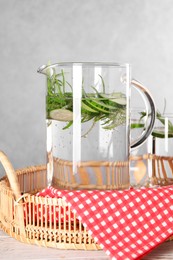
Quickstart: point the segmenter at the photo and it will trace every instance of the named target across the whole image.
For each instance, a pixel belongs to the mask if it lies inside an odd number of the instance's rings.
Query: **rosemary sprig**
[[[94,90],[94,93],[86,93],[84,86],[84,78],[82,84],[82,89],[81,112],[82,117],[81,122],[84,123],[93,120],[92,126],[88,132],[90,132],[94,126],[96,122],[101,121],[104,129],[110,130],[115,128],[125,123],[126,119],[126,113],[125,96],[121,93],[113,93],[113,95],[106,95],[105,90],[105,84],[103,79],[100,74],[99,77],[101,78],[102,88],[102,93],[99,93],[95,86],[91,86],[91,89]],[[51,119],[51,114],[55,115],[59,115],[58,110],[63,109],[65,114],[65,110],[73,112],[73,102],[72,87],[70,83],[66,81],[65,76],[65,72],[61,69],[61,73],[55,74],[55,71],[52,75],[48,75],[47,82],[48,89],[47,94],[46,104],[47,112],[47,118]],[[62,129],[68,129],[73,123],[73,121],[68,121],[66,126]],[[62,121],[61,118],[55,117],[54,119]],[[65,118],[65,115],[62,117]],[[54,113],[51,112],[54,111]]]

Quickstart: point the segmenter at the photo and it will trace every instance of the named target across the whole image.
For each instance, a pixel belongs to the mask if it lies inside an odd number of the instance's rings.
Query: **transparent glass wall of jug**
[[[58,188],[67,189],[125,189],[130,187],[129,176],[130,131],[130,88],[131,84],[130,67],[128,64],[100,63],[61,63],[40,67],[38,71],[46,75],[47,84],[46,105],[47,145],[47,166],[48,184]],[[145,130],[143,136],[133,144],[134,147],[144,141],[150,133],[153,123],[153,119],[149,128]],[[148,100],[149,94],[142,89],[141,90]],[[148,101],[152,107],[151,101],[152,99]],[[154,112],[151,118],[154,119]]]

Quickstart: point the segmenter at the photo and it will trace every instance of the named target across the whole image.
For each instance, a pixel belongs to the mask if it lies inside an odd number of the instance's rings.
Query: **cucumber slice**
[[[85,111],[91,113],[89,112],[94,113],[99,113],[97,112],[99,111],[95,110],[86,104],[82,101],[81,105],[82,111],[83,109],[85,113]]]
[[[123,106],[126,106],[126,97],[123,93],[119,92],[115,92],[110,94],[100,93],[100,96],[105,99],[108,99],[110,104],[115,105],[115,104]]]
[[[86,99],[85,101],[88,106],[90,106],[90,107],[98,112],[107,113],[109,114],[111,112],[103,106],[97,103],[97,101],[96,103],[94,99],[90,100],[92,99]]]
[[[49,117],[55,120],[62,121],[66,122],[74,120],[73,119],[73,112],[69,110],[65,109],[57,109],[50,111],[49,115],[51,116]]]
[[[140,128],[144,128],[145,125],[142,123],[131,123],[131,129]]]
[[[154,130],[152,133],[152,136],[159,138],[165,138],[165,132],[164,131],[162,132],[163,131],[158,131]],[[173,133],[168,133],[168,138],[173,138]]]
[[[116,110],[117,108],[116,104],[115,106],[114,106],[108,103],[104,103],[104,102],[98,99],[93,99],[92,102],[93,102],[100,106],[106,108],[104,109],[112,110]]]

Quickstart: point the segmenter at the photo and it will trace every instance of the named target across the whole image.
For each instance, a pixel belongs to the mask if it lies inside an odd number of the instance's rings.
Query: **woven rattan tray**
[[[61,198],[47,198],[36,196],[36,193],[46,187],[46,166],[29,167],[21,170],[14,170],[6,155],[2,152],[0,152],[0,160],[4,167],[7,175],[0,180],[0,227],[7,233],[18,240],[26,243],[35,244],[48,247],[52,247],[62,249],[72,249],[95,250],[101,249],[100,247],[89,234],[88,232],[81,222],[71,210],[65,201]],[[138,157],[133,157],[134,162],[140,160],[145,161],[152,160],[154,169],[154,175],[153,177],[155,182],[165,185],[171,183],[173,179],[166,175],[165,166],[167,163],[173,173],[173,158],[153,156],[149,155]],[[49,213],[53,211],[53,215]]]

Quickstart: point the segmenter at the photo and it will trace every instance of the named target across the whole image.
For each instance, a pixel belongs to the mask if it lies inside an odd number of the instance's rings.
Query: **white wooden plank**
[[[51,259],[61,260],[109,260],[109,256],[106,256],[105,252],[101,250],[97,251],[70,250],[62,250],[51,248],[40,247],[35,245],[25,244],[20,242],[4,233],[4,232],[0,230],[0,259],[5,260],[9,259],[10,260],[28,260],[26,259],[33,260],[53,260]],[[146,260],[156,259],[163,260],[173,260],[173,241],[169,241],[162,244],[157,248],[141,259]]]
[[[0,259],[2,260],[13,259],[24,260],[28,259],[33,260],[40,260],[38,259],[47,260],[55,259],[60,260],[60,259],[67,260],[79,260],[77,259],[84,260],[109,260],[109,256],[106,256],[105,252],[101,250],[97,251],[93,251],[73,250],[61,250],[52,248],[40,247],[36,245],[25,244],[15,239],[10,237],[4,233],[5,232],[0,231]]]

